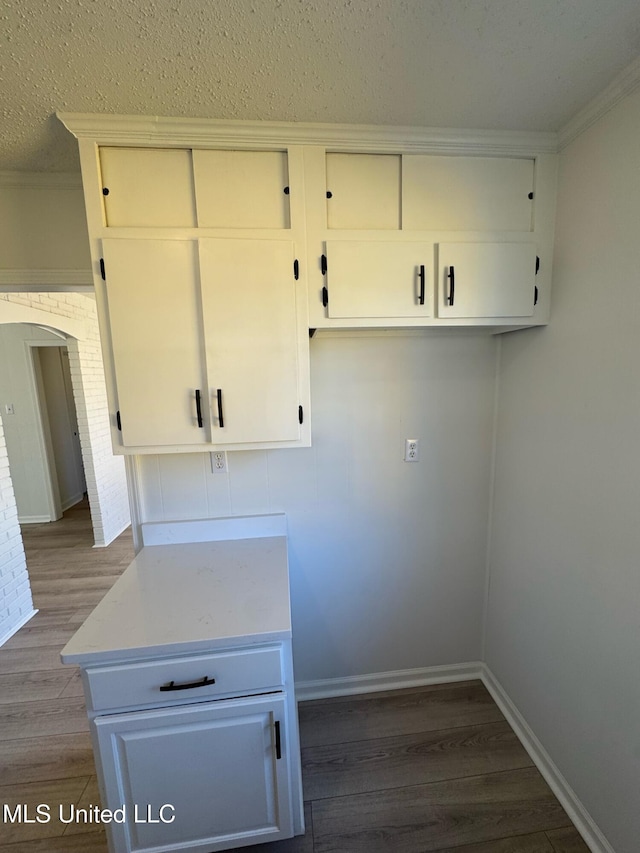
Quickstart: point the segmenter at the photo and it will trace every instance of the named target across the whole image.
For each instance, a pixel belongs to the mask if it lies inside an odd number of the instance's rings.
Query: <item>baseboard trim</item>
[[[615,852],[573,790],[502,686],[486,664],[482,663],[480,667],[480,678],[512,728],[528,754],[563,807],[588,846],[593,853],[615,853]]]
[[[18,515],[18,524],[27,524],[46,523],[54,521],[59,519],[52,519],[50,515],[32,515],[26,516]]]
[[[12,636],[38,613],[38,609],[34,609],[21,619],[20,619],[18,623],[14,625],[7,631],[0,635],[0,647],[4,645]]]
[[[468,663],[393,671],[340,678],[309,681],[296,681],[295,691],[297,700],[302,701],[330,698],[406,688],[425,686],[432,684],[466,681],[481,678],[482,662]]]
[[[62,513],[74,506],[82,500],[84,496],[84,492],[80,492],[65,501],[61,502]]]

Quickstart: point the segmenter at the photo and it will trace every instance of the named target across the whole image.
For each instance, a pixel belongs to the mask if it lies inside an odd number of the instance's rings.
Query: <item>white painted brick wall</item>
[[[95,545],[100,546],[107,545],[129,525],[130,519],[128,498],[123,458],[112,454],[106,389],[95,301],[90,295],[71,293],[22,293],[0,293],[0,299],[31,307],[51,314],[84,321],[85,337],[81,340],[67,338],[69,359],[88,494],[94,531]],[[8,476],[0,464],[0,489]],[[53,318],[50,325],[56,327]]]
[[[8,458],[1,416],[0,419],[0,644],[14,633],[34,611],[24,550],[17,515],[17,509],[13,489],[11,484]]]

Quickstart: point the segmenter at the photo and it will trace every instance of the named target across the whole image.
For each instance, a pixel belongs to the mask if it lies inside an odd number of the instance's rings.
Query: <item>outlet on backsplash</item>
[[[227,465],[227,456],[226,451],[216,451],[210,453],[212,473],[227,473],[228,470]]]

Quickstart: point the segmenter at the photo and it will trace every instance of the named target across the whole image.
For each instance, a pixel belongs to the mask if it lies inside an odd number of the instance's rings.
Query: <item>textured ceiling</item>
[[[640,3],[636,0],[1,0],[2,50],[0,54],[0,91],[3,119],[0,129],[0,170],[71,171],[78,168],[75,141],[53,116],[58,111],[316,122],[336,122],[525,130],[557,130],[640,53]]]

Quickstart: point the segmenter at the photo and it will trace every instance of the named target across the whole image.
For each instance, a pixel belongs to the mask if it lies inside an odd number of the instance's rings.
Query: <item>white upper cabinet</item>
[[[311,442],[309,329],[477,327],[493,332],[544,324],[549,318],[557,162],[555,135],[426,129],[341,126],[110,116],[61,115],[62,122],[78,136],[98,312],[103,340],[114,449],[128,453],[308,446]],[[106,282],[99,273],[101,258],[106,261]]]
[[[300,444],[303,436],[302,424],[309,419],[308,391],[304,379],[300,333],[306,337],[306,327],[299,331],[298,265],[292,241],[203,239],[198,240],[107,238],[103,242],[108,318],[114,370],[114,401],[121,438],[118,446],[137,450],[209,445],[222,448]],[[303,431],[308,442],[308,423]]]
[[[193,227],[197,224],[191,160],[191,151],[186,149],[161,149],[102,147],[100,153],[101,187],[106,225],[112,227]]]
[[[327,225],[329,229],[370,229],[391,230],[400,228],[400,171],[401,157],[393,155],[356,154],[326,153],[326,195]]]
[[[207,363],[210,385],[213,442],[228,444],[298,440],[305,413],[299,389],[297,306],[294,245],[289,241],[204,239],[200,240],[200,270]]]
[[[530,243],[443,243],[438,245],[438,316],[450,318],[477,318],[530,317],[533,313],[537,295],[536,288],[536,247]]]
[[[399,243],[360,241],[326,241],[327,289],[325,296],[329,318],[352,318],[429,317],[433,315],[434,264],[434,245],[427,243]]]
[[[110,238],[102,240],[107,284],[108,317],[117,391],[115,406],[121,426],[122,443],[127,446],[182,445],[202,445],[207,439],[207,427],[205,423],[206,381],[201,357],[202,339],[199,301],[196,288],[198,261],[196,242],[155,239],[125,239]]]
[[[290,192],[286,151],[200,150],[194,149],[192,153],[197,207],[197,219],[199,227],[247,229],[259,228],[276,229],[290,228],[289,199]]]
[[[406,230],[441,231],[531,231],[534,183],[534,160],[530,159],[419,155],[404,155],[402,159],[402,226]]]

